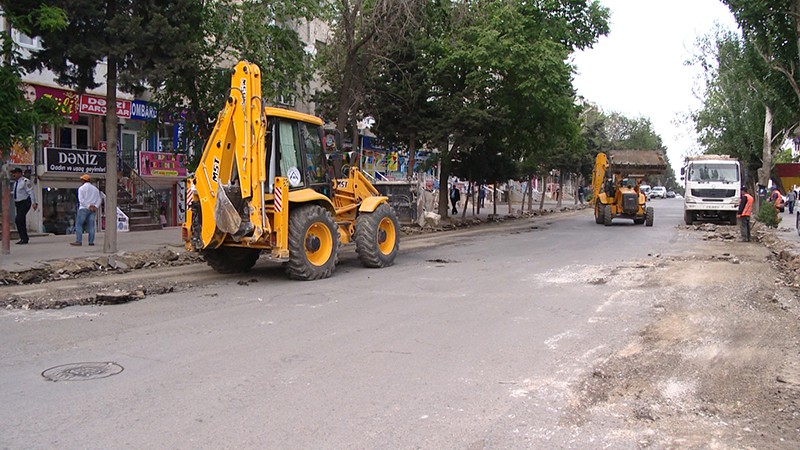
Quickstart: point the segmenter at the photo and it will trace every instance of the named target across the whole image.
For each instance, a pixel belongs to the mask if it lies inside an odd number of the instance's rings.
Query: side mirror
[[[680,173],[682,177],[683,180],[683,176],[685,175],[685,169],[683,166],[680,171]]]

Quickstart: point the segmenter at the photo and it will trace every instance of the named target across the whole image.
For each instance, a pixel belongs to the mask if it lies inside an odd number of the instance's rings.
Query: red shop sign
[[[80,114],[101,115],[105,115],[107,110],[106,106],[107,102],[105,98],[86,94],[80,95],[79,110]],[[127,119],[131,118],[131,101],[127,100],[117,100],[117,117]]]

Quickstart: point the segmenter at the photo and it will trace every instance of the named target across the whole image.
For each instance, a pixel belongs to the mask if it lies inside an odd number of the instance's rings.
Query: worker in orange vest
[[[773,189],[772,193],[770,197],[770,201],[774,204],[775,207],[780,213],[781,207],[783,207],[783,198],[780,192],[777,188],[773,187],[772,189]]]
[[[754,199],[747,191],[747,187],[743,186],[741,190],[742,192],[737,217],[739,219],[741,239],[744,242],[750,242],[750,218],[752,214]]]

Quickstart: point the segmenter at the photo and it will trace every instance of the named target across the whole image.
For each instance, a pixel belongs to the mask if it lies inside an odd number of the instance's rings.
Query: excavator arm
[[[597,155],[593,172],[592,180],[593,198],[595,202],[598,199],[604,187],[606,172],[608,165],[606,154],[601,152]]]
[[[264,201],[264,186],[267,176],[264,161],[264,138],[266,132],[261,97],[260,69],[255,64],[240,62],[234,67],[228,99],[205,146],[194,182],[194,186],[202,217],[214,217],[216,220],[203,220],[200,232],[202,247],[216,247],[221,243],[225,233],[236,234],[242,225],[242,218],[225,193],[223,186],[237,186],[241,200],[247,202],[246,215],[257,236],[269,231],[269,223],[265,220]]]

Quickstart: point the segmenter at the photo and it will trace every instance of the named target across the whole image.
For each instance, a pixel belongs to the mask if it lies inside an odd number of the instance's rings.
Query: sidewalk
[[[103,251],[104,231],[96,234],[95,246],[88,246],[87,235],[83,235],[83,245],[79,247],[68,245],[75,240],[75,235],[40,235],[32,234],[28,245],[15,245],[16,240],[12,239],[10,249],[11,255],[0,255],[0,270],[16,271],[34,268],[45,262],[61,261],[79,258],[99,257],[106,255]],[[125,252],[135,252],[160,249],[165,247],[181,254],[184,250],[180,227],[176,226],[152,231],[122,232],[117,233],[117,254]],[[493,211],[491,203],[486,202],[486,207],[477,215],[472,215],[472,205],[469,205],[465,220],[476,218],[486,220]],[[508,203],[499,203],[497,209],[498,216],[502,217],[508,215]],[[556,207],[556,202],[548,199],[545,203],[545,209],[552,209]],[[458,214],[448,219],[457,221],[461,221],[461,206]],[[563,202],[562,207],[569,207],[574,206],[572,200]],[[533,210],[538,210],[539,205],[535,201]],[[520,205],[514,204],[514,210],[518,209]]]
[[[54,235],[38,236],[32,233],[28,245],[16,245],[12,239],[10,249],[11,255],[0,255],[0,270],[16,270],[34,267],[41,262],[99,256],[103,256],[104,232],[96,233],[95,246],[88,246],[86,233],[83,237],[83,246],[70,246],[75,239],[75,235]],[[159,249],[165,247],[180,253],[184,249],[179,227],[168,227],[160,230],[117,233],[117,253]]]

